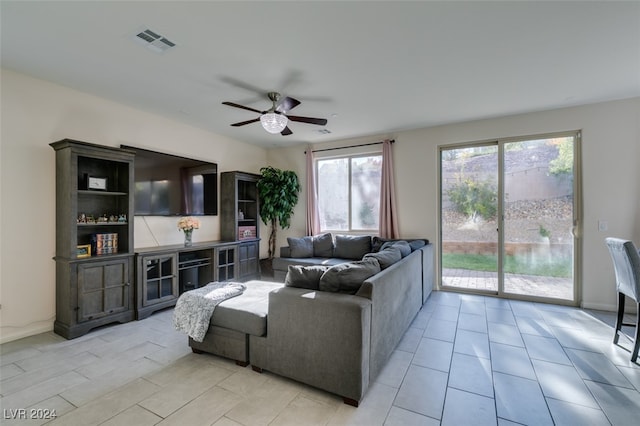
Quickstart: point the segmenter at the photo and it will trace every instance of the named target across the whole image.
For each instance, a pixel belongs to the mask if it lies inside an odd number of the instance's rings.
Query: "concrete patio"
[[[573,284],[571,278],[562,278],[516,274],[505,274],[505,292],[507,293],[567,300],[573,300]],[[443,269],[442,274],[442,285],[444,286],[465,289],[492,291],[496,292],[498,288],[498,276],[496,272],[490,272],[462,269]]]

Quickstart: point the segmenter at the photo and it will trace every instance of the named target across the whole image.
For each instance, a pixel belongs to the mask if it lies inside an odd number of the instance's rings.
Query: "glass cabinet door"
[[[162,256],[155,256],[147,257],[144,262],[146,269],[144,282],[145,288],[143,293],[144,297],[144,305],[157,303],[167,298],[177,297],[177,277],[176,273],[177,267],[177,259],[176,255],[166,255]]]
[[[236,268],[237,246],[232,246],[217,248],[217,254],[216,259],[217,263],[216,268],[216,274],[215,281],[228,281],[236,278]]]

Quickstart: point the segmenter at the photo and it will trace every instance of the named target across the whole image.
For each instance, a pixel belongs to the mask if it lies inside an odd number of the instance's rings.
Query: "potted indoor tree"
[[[262,220],[265,224],[270,226],[270,231],[268,243],[268,263],[270,264],[275,255],[276,247],[276,234],[278,226],[284,229],[289,228],[291,216],[293,215],[294,208],[298,201],[298,195],[301,188],[296,173],[292,171],[282,170],[270,166],[260,168],[261,176],[257,183],[258,192],[260,201],[260,215]]]

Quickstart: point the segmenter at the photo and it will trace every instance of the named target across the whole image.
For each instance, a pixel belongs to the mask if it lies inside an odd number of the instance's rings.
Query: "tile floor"
[[[47,423],[54,425],[335,425],[545,425],[640,425],[640,365],[629,363],[630,342],[621,337],[622,348],[611,345],[614,314],[565,307],[435,291],[414,321],[388,363],[357,409],[343,404],[338,397],[268,373],[259,374],[216,356],[192,354],[183,335],[171,329],[171,310],[161,311],[142,321],[101,328],[70,342],[50,332],[1,345],[1,424],[32,425]],[[56,417],[53,421],[28,417],[40,417],[55,410]]]

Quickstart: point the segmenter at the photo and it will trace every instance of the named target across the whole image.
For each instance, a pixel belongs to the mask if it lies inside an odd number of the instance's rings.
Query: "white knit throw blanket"
[[[212,282],[203,287],[185,292],[178,299],[174,310],[173,319],[173,324],[176,330],[184,332],[198,342],[202,342],[208,329],[211,317],[217,305],[225,300],[242,294],[246,288],[243,284],[230,282]]]

